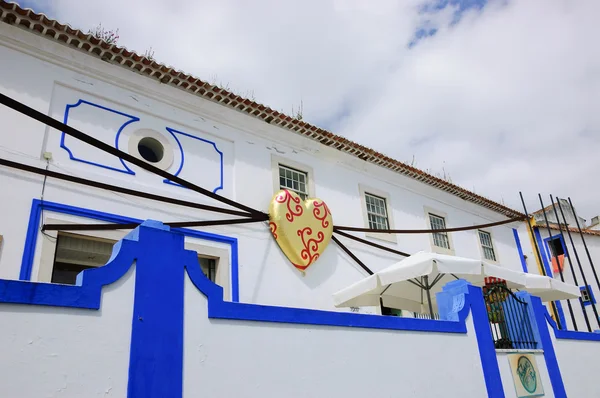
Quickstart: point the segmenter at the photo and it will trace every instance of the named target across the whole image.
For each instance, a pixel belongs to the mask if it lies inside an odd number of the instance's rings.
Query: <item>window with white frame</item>
[[[581,293],[581,299],[583,303],[587,303],[591,302],[591,298],[588,289],[585,287],[584,287],[580,289]]]
[[[106,264],[110,258],[115,241],[105,239],[67,233],[58,232],[56,240],[56,247],[53,260],[51,282],[53,283],[68,284],[75,285],[77,274],[86,269],[99,267]]]
[[[497,261],[496,255],[495,253],[491,233],[479,230],[478,232],[481,245],[484,259],[493,261]]]
[[[51,283],[68,284],[74,285],[78,274],[86,269],[100,267],[106,264],[110,258],[113,246],[116,241],[104,238],[60,232],[58,232],[56,238],[54,257],[52,264],[51,279]],[[198,258],[202,272],[212,281],[217,283],[218,262],[217,258],[198,255]]]
[[[202,271],[207,278],[212,281],[216,283],[216,279],[218,263],[218,260],[214,258],[209,258],[199,255],[198,258],[200,265]]]
[[[279,164],[279,181],[280,189],[287,189],[292,191],[296,193],[304,200],[309,196],[308,183],[308,173],[292,168]]]
[[[450,244],[447,232],[436,232],[432,234],[433,244],[438,247],[450,250]],[[436,230],[442,229],[446,229],[446,223],[445,218],[431,213],[429,213],[430,228]]]
[[[369,193],[365,193],[365,201],[367,213],[369,228],[373,229],[386,230],[390,229],[389,224],[387,209],[386,199],[378,196],[373,195]]]

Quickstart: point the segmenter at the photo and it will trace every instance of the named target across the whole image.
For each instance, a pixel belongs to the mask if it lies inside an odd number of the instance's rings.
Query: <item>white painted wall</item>
[[[0,303],[0,317],[3,326],[0,330],[0,348],[2,355],[0,362],[0,396],[28,398],[49,397],[127,397],[127,387],[135,278],[135,266],[131,268],[117,283],[104,287],[100,311],[91,310],[8,304]]]
[[[186,277],[185,295],[184,396],[235,397],[366,397],[484,397],[486,392],[478,350],[470,315],[467,320],[468,334],[448,334],[282,324],[208,319],[206,299]],[[101,311],[76,310],[0,304],[0,349],[3,358],[14,358],[0,361],[1,374],[0,397],[36,398],[49,396],[76,397],[109,396],[122,397],[126,395],[134,284],[134,271],[130,271],[122,280],[104,291]]]
[[[198,348],[185,351],[184,393],[201,392],[214,398],[239,396],[250,397],[368,397],[482,397],[487,395],[471,317],[467,318],[468,334],[464,335],[375,330],[351,328],[259,323],[245,321],[211,320],[207,318],[206,299],[187,281],[185,308],[198,308],[198,311],[186,311],[185,346]]]
[[[561,373],[564,385],[569,397],[595,397],[600,396],[600,387],[596,379],[597,375],[596,371],[597,367],[596,362],[600,356],[600,344],[596,341],[590,341],[559,339],[555,338],[553,330],[550,327],[550,332]]]
[[[502,220],[503,216],[416,181],[386,170],[225,107],[193,96],[7,24],[0,24],[0,91],[62,121],[66,106],[83,99],[138,117],[140,121],[124,128],[118,145],[126,150],[128,140],[137,128],[151,128],[162,133],[177,148],[173,138],[166,134],[166,126],[215,142],[224,155],[224,187],[220,194],[266,212],[273,192],[272,154],[312,167],[314,173],[315,195],[327,201],[337,225],[364,226],[358,184],[388,193],[395,228],[420,229],[429,228],[424,209],[428,207],[446,214],[448,227],[479,224]],[[239,238],[240,278],[240,300],[246,302],[326,309],[333,309],[331,294],[364,277],[366,273],[332,243],[316,264],[303,276],[292,267],[274,242],[266,224],[231,226],[204,229]],[[0,134],[0,156],[40,167],[47,166],[40,156],[44,152],[52,152],[51,170],[150,192],[211,204],[216,203],[191,191],[163,183],[161,178],[132,166],[136,176],[116,172],[70,160],[67,152],[59,146],[60,133],[5,107],[0,107],[4,133]],[[0,278],[18,279],[32,198],[40,198],[43,178],[4,168],[0,168],[0,186],[4,187],[0,196],[0,234],[5,237],[0,253]],[[164,221],[176,221],[221,218],[208,213],[90,189],[48,179],[44,200],[142,219],[152,218]],[[194,141],[183,142],[186,161],[182,175],[198,185],[214,184],[217,167],[211,149]],[[91,135],[110,143],[115,126],[124,120],[114,114],[79,107],[72,108],[74,125]],[[510,225],[491,229],[499,264],[514,269],[521,269]],[[342,239],[373,271],[383,268],[402,258]],[[451,234],[456,255],[481,259],[481,253],[476,230]],[[432,249],[428,235],[399,235],[395,244],[381,239],[377,242],[409,253]],[[120,168],[111,156],[77,144],[68,139],[80,156]],[[33,277],[36,278],[41,258],[41,243],[45,238],[39,234]],[[170,172],[176,172],[181,156],[175,150]],[[43,217],[89,222],[46,212]]]

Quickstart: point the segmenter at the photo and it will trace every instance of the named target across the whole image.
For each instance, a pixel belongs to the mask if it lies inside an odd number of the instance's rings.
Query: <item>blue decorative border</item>
[[[553,235],[543,239],[545,244],[544,246],[548,256],[550,258],[553,256],[548,243],[550,240],[559,239],[563,248],[564,256],[566,259],[568,256],[565,242],[562,236],[563,235],[557,234],[559,235]]]
[[[442,289],[442,291],[436,294],[441,319],[458,320],[465,319],[470,309],[472,316],[482,367],[488,397],[495,398],[504,398],[505,396],[494,343],[489,324],[488,315],[481,288],[473,286],[464,280],[457,280],[447,283]]]
[[[545,243],[542,238],[538,227],[534,227],[534,232],[538,246],[542,259],[543,265],[546,272],[546,275],[553,278],[554,277],[547,256],[547,248],[545,247]],[[554,301],[560,321],[561,325],[566,329],[567,324],[562,305],[561,301]]]
[[[519,255],[521,262],[523,272],[527,273],[528,271],[526,260],[524,256],[524,255],[518,232],[516,228],[512,228],[513,232],[515,241]]]
[[[577,332],[573,330],[562,330],[558,328],[547,309],[545,309],[545,313],[546,319],[554,331],[554,335],[557,339],[576,340],[596,341],[600,341],[600,332]]]
[[[442,298],[450,320],[431,320],[259,305],[224,301],[222,287],[213,283],[202,273],[196,252],[184,249],[184,238],[181,230],[169,228],[156,221],[146,221],[114,246],[112,255],[107,266],[85,270],[78,275],[76,286],[20,281],[0,280],[0,302],[95,309],[100,309],[102,286],[115,282],[136,262],[136,287],[134,296],[128,389],[128,398],[157,398],[167,396],[180,397],[182,393],[183,357],[184,269],[195,287],[207,297],[208,318],[299,324],[463,334],[467,333],[466,318],[471,312],[487,391],[489,397],[504,398],[504,392],[481,289],[470,285],[461,280],[449,283],[438,297]],[[98,217],[133,221],[133,219],[84,210],[85,216],[94,214]],[[71,215],[74,208],[79,216],[83,210],[68,206],[49,203],[48,208],[59,208]],[[42,205],[35,199],[34,211]],[[164,288],[156,290],[158,285]]]
[[[469,310],[468,306],[461,314],[461,318],[457,321],[449,321],[374,315],[286,307],[282,307],[223,301],[223,288],[211,282],[196,265],[198,261],[193,252],[189,252],[186,261],[187,271],[192,283],[208,298],[208,318],[254,321],[297,324],[384,329],[447,333],[467,333],[465,320]],[[188,267],[189,263],[195,265]]]
[[[105,266],[86,270],[78,275],[76,286],[57,284],[32,282],[28,281],[6,280],[0,279],[0,303],[11,303],[41,305],[91,309],[100,309],[102,287],[115,282],[125,274],[136,258],[134,247],[129,236],[114,244],[112,255],[108,262]]]
[[[546,322],[544,321],[549,320],[555,329],[555,335],[557,330],[555,322],[551,318],[546,308],[542,303],[540,298],[535,296],[530,296],[531,302],[533,306],[533,311],[538,328],[539,333],[540,343],[544,351],[544,356],[554,395],[555,398],[567,398],[567,396],[555,351]]]
[[[77,107],[82,104],[86,104],[95,107],[130,118],[130,120],[121,125],[116,134],[115,139],[115,148],[118,149],[118,143],[121,132],[128,125],[141,119],[135,116],[131,115],[112,109],[81,99],[80,98],[76,104],[66,104],[63,123],[68,125],[68,120],[70,109]],[[67,151],[71,160],[82,162],[88,164],[123,173],[132,175],[136,175],[126,164],[123,160],[119,158],[125,170],[89,161],[75,157],[71,150],[65,145],[65,132],[61,133],[60,147]]]
[[[587,341],[600,341],[600,332],[590,332],[574,331],[564,330],[558,329],[556,323],[552,318],[546,309],[544,309],[546,319],[553,329],[556,338],[559,339],[582,340]]]
[[[31,280],[31,276],[36,247],[40,226],[42,210],[51,211],[59,213],[82,217],[113,223],[141,223],[142,220],[63,204],[33,199],[29,220],[21,266],[19,279],[23,281],[27,281]],[[231,246],[231,297],[234,302],[239,301],[238,243],[237,238],[184,228],[175,228],[171,230],[180,233],[186,236],[227,244]]]
[[[223,179],[224,173],[223,156],[223,152],[219,150],[215,142],[199,137],[168,127],[166,129],[173,137],[176,141],[180,150],[181,156],[181,163],[178,170],[173,174],[178,177],[183,168],[185,160],[184,151],[179,139],[177,138],[176,134],[180,134],[212,145],[215,151],[219,154],[220,158],[220,185],[213,189],[213,193],[223,189]],[[177,186],[184,188],[184,187],[165,178],[164,183],[165,183]]]

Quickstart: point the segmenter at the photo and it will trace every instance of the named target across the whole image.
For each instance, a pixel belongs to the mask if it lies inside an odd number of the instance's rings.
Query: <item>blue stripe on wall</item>
[[[523,271],[526,273],[528,272],[527,264],[526,261],[521,244],[517,229],[513,227],[513,232],[515,241],[519,255],[521,262]]]

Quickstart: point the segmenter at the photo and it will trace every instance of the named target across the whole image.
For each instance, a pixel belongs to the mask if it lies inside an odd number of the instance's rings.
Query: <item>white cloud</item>
[[[593,173],[600,168],[600,51],[596,50],[600,29],[594,18],[600,14],[600,3],[595,0],[570,1],[566,0],[491,1],[482,11],[465,12],[457,25],[449,26],[455,9],[448,8],[437,14],[419,15],[419,0],[365,2],[344,0],[288,2],[261,0],[251,2],[229,1],[177,1],[87,2],[62,0],[43,5],[53,17],[85,30],[100,22],[106,27],[119,28],[121,44],[142,52],[152,45],[157,59],[205,79],[215,76],[241,94],[252,90],[258,101],[288,113],[303,100],[305,119],[405,161],[415,157],[419,168],[448,172],[454,182],[520,210],[519,189],[527,195],[530,209],[538,207],[536,193],[570,195],[585,219],[600,213],[596,200],[600,192]],[[438,27],[437,35],[422,40],[410,50],[407,46],[419,26]]]

